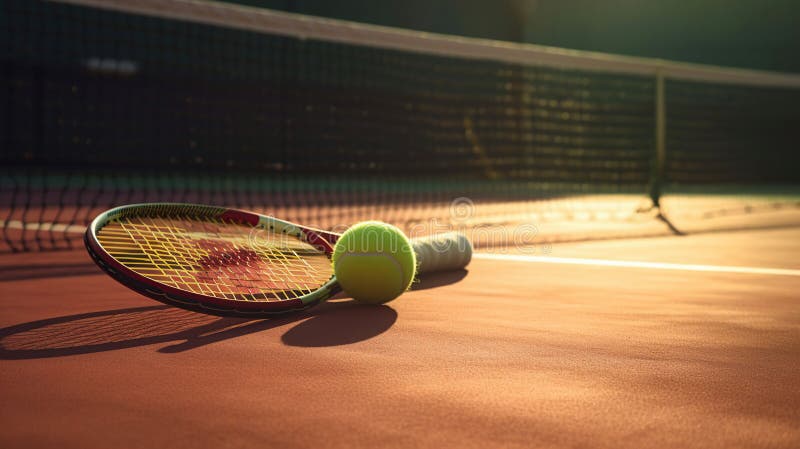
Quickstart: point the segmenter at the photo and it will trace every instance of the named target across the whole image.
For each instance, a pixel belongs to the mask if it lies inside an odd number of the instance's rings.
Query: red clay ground
[[[800,447],[800,276],[722,273],[474,260],[467,271],[428,277],[411,292],[383,307],[358,306],[345,298],[293,317],[262,321],[216,318],[169,308],[134,294],[99,272],[82,251],[0,256],[0,447],[118,448],[157,447],[186,448],[259,447],[520,447],[665,448]],[[552,256],[800,269],[800,228],[560,245],[552,247]]]

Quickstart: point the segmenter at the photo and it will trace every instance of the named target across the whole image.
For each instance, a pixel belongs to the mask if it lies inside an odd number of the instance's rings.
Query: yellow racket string
[[[250,301],[277,301],[297,298],[316,290],[331,278],[333,272],[327,256],[307,243],[285,234],[209,217],[165,216],[122,217],[110,222],[98,232],[98,240],[104,249],[119,262],[140,275],[165,285],[198,294],[224,299]]]

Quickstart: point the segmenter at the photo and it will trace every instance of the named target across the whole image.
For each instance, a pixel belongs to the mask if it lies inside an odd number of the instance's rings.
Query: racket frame
[[[274,301],[251,301],[220,298],[179,289],[150,279],[129,268],[115,258],[103,248],[98,239],[98,232],[107,224],[117,219],[129,216],[142,216],[147,213],[157,214],[166,213],[173,209],[184,209],[189,216],[192,210],[199,216],[208,216],[220,220],[249,226],[253,229],[281,233],[308,243],[324,253],[329,259],[332,255],[333,247],[341,235],[334,233],[303,226],[276,218],[242,210],[211,206],[181,203],[146,203],[121,206],[108,210],[95,218],[85,232],[84,242],[90,256],[99,267],[117,281],[129,288],[152,299],[170,305],[193,311],[220,316],[234,316],[255,318],[272,316],[304,310],[339,293],[341,290],[334,276],[317,289],[297,298]]]

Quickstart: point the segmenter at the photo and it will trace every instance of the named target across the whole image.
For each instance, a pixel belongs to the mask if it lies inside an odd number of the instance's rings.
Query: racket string
[[[195,293],[224,299],[252,301],[276,301],[293,299],[315,291],[332,277],[332,269],[327,256],[310,245],[286,234],[262,230],[255,233],[253,228],[239,223],[206,217],[165,215],[159,216],[121,217],[109,223],[97,233],[103,248],[122,264],[141,275],[163,284]]]

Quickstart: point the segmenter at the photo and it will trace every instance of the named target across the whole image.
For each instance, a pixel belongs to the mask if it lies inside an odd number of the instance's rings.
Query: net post
[[[662,193],[662,186],[664,178],[664,171],[666,155],[666,115],[665,92],[665,79],[663,67],[658,67],[656,71],[655,78],[654,100],[655,106],[655,152],[652,171],[650,190],[649,192],[653,207],[660,208],[660,197]]]

